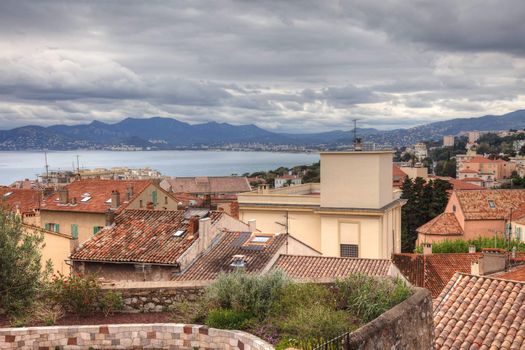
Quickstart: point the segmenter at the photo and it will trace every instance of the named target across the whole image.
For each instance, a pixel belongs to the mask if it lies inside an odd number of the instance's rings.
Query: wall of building
[[[172,279],[173,275],[179,271],[178,267],[170,266],[153,265],[143,264],[145,265],[138,264],[116,263],[84,262],[74,262],[74,268],[75,272],[82,273],[91,273],[97,274],[97,276],[106,280],[115,281],[166,281]]]
[[[35,226],[25,225],[23,227],[25,231],[32,234],[36,232],[41,232],[44,236],[44,246],[41,251],[42,255],[42,267],[44,268],[47,261],[50,260],[53,265],[53,272],[59,272],[63,274],[69,274],[70,268],[65,261],[69,258],[72,241],[70,236],[45,230]]]
[[[353,332],[349,336],[348,349],[371,350],[394,349],[417,350],[427,350],[434,349],[434,329],[432,307],[432,299],[429,291],[421,288],[416,288],[415,293],[411,297],[380,316],[371,322]]]
[[[106,224],[106,215],[99,213],[85,213],[79,212],[55,211],[41,210],[41,224],[44,228],[46,223],[54,223],[59,224],[60,233],[71,235],[71,225],[74,224],[78,225],[78,239],[79,243],[85,242],[93,236],[93,226],[99,226],[104,227]]]
[[[128,204],[127,209],[146,209],[147,203],[152,201],[152,194],[155,190],[157,193],[157,204],[153,209],[160,210],[177,210],[177,201],[167,193],[161,190],[161,188],[151,184],[132,201]],[[142,200],[142,208],[140,205]]]
[[[66,350],[86,349],[90,348],[97,349],[183,349],[187,350],[200,349],[249,350],[270,350],[274,348],[259,338],[245,332],[214,329],[199,325],[179,324],[122,324],[118,325],[66,326],[19,328],[8,328],[0,329],[0,348],[5,349],[31,350],[35,349],[44,350],[52,350],[58,348]]]
[[[464,233],[464,239],[474,239],[480,236],[485,237],[494,237],[494,235],[502,236],[505,231],[505,220],[468,220],[465,222]]]
[[[392,190],[392,152],[321,152],[321,207],[354,208],[380,208],[391,202],[393,197]]]

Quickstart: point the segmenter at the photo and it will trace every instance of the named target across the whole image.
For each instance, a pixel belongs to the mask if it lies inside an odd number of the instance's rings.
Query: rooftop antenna
[[[77,163],[77,174],[78,174],[80,173],[79,168],[79,156],[77,153],[76,157]]]
[[[362,150],[361,145],[361,139],[357,137],[357,121],[359,120],[358,118],[354,118],[353,120],[354,124],[354,131],[353,129],[354,137],[353,143],[354,147],[354,151],[360,151]]]
[[[45,162],[46,178],[46,182],[45,180],[46,185],[48,184],[49,180],[49,167],[47,157],[47,151],[44,152],[45,158]]]

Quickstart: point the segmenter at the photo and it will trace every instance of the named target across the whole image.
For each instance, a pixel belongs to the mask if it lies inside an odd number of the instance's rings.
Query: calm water
[[[178,176],[227,175],[264,170],[270,170],[282,166],[288,167],[305,164],[311,164],[319,160],[319,154],[260,152],[232,152],[210,151],[147,151],[125,152],[99,151],[65,151],[61,152],[48,152],[47,156],[50,169],[55,170],[71,170],[76,162],[76,156],[79,155],[80,168],[107,168],[119,166],[134,168],[149,167],[160,171],[163,175]],[[43,152],[0,152],[0,184],[9,184],[16,180],[26,178],[35,178],[37,174],[44,172],[45,161]]]

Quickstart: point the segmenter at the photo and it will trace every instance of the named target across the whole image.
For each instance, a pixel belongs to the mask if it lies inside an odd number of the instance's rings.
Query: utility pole
[[[46,185],[48,185],[49,181],[49,167],[47,157],[47,151],[44,152],[45,158],[45,162],[46,178]]]
[[[77,174],[81,173],[79,171],[79,155],[76,155],[77,163]]]

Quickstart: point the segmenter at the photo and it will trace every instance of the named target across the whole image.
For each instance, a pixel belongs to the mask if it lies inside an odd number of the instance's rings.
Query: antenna
[[[47,152],[45,151],[44,153],[45,157],[45,161],[46,177],[46,185],[48,184],[49,180],[49,167],[47,157]]]
[[[79,171],[79,156],[77,153],[76,157],[77,161],[77,174],[81,173]]]
[[[357,137],[357,121],[361,119],[355,118],[353,119],[352,119],[354,123],[354,130],[353,128],[354,138],[353,143],[354,147],[354,151],[360,151],[362,150],[361,145],[361,139]]]

